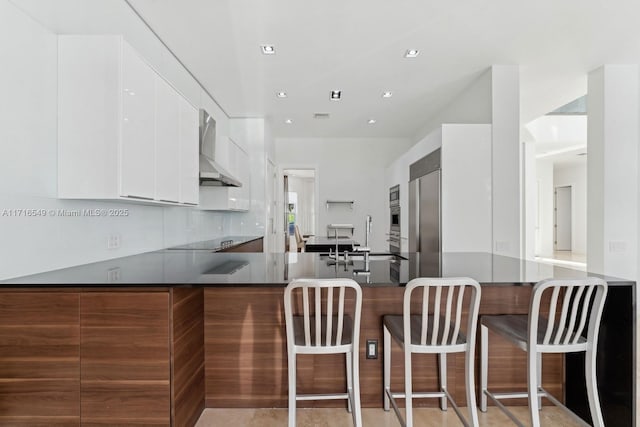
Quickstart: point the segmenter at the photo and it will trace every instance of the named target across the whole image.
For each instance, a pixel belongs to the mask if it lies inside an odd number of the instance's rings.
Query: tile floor
[[[218,409],[208,408],[203,413],[195,427],[203,427],[233,426],[242,427],[279,427],[287,425],[287,410],[282,408],[274,409]],[[297,423],[299,427],[352,427],[351,416],[345,409],[298,409]],[[414,413],[414,425],[424,427],[447,427],[462,426],[454,411],[450,409],[444,412],[437,408],[415,408]],[[363,426],[368,427],[396,427],[400,425],[393,411],[386,412],[378,408],[363,408]],[[541,412],[541,426],[567,427],[579,425],[558,408],[545,406]],[[490,427],[511,427],[515,425],[500,411],[494,407],[490,407],[487,413],[479,412],[480,425]],[[527,407],[515,407],[510,408],[525,425],[529,425],[527,414]],[[462,408],[464,412],[466,415],[466,408]]]

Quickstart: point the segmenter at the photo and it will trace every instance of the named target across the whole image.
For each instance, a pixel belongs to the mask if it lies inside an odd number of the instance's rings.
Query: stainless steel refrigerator
[[[410,265],[410,273],[412,277],[436,277],[441,274],[442,258],[441,186],[441,150],[439,149],[410,165],[409,198],[409,250],[420,255],[415,257],[415,262]]]

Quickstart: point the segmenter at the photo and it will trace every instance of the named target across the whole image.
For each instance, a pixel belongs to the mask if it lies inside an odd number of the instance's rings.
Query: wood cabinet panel
[[[81,366],[82,419],[84,425],[136,424],[141,425],[170,425],[170,360],[169,337],[169,292],[83,292],[80,312],[82,353]]]
[[[205,290],[205,332],[206,400],[207,406],[224,407],[286,407],[287,376],[286,338],[284,329],[283,300],[284,288],[210,288]],[[363,288],[363,304],[360,351],[361,404],[366,407],[380,407],[382,403],[382,356],[383,352],[382,319],[383,314],[402,314],[403,287],[382,287],[378,288]],[[320,356],[306,355],[298,357],[298,387],[300,392],[335,392],[345,388],[344,356]],[[523,389],[526,384],[525,353],[492,335],[490,353],[490,385],[498,391],[502,389]],[[527,313],[531,287],[484,286],[479,314]],[[437,390],[437,355],[415,355],[413,359],[414,390]],[[546,355],[543,360],[543,385],[556,396],[563,397],[563,360],[561,355]],[[448,380],[450,390],[458,403],[465,406],[464,355],[448,356]],[[403,386],[403,352],[395,342],[392,349],[392,387],[400,390]],[[379,359],[365,359],[365,339],[378,339]],[[338,401],[320,401],[316,402],[298,402],[302,406],[339,406],[344,404]],[[420,399],[415,401],[416,406],[437,406],[437,399]],[[476,352],[476,374],[479,368],[479,346]],[[466,326],[466,312],[463,321]]]
[[[173,425],[177,427],[195,425],[205,406],[204,309],[204,289],[174,288],[172,292],[172,363]]]
[[[78,319],[79,309],[79,294],[71,292],[5,292],[0,294],[0,425],[80,425],[80,373],[79,368],[80,346],[80,335]]]

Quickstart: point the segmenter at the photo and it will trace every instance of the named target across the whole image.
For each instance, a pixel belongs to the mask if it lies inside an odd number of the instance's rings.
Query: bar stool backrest
[[[557,352],[576,351],[583,350],[586,345],[596,345],[601,316],[607,292],[607,283],[602,279],[591,277],[581,279],[562,280],[550,279],[538,282],[533,289],[529,314],[529,334],[528,345],[538,347],[539,351]],[[540,318],[541,307],[549,310],[548,319]],[[548,304],[542,302],[542,297],[546,292],[551,294]],[[586,327],[587,335],[583,336]]]
[[[470,278],[461,278],[417,278],[410,281],[406,286],[403,303],[403,317],[405,342],[421,346],[453,346],[475,342],[475,336],[481,291],[478,282]],[[412,294],[418,288],[422,288],[422,298],[419,311],[420,315],[419,335],[416,336],[416,331],[411,331],[411,300]],[[467,339],[460,333],[463,311],[468,309],[468,322],[465,334],[473,334]],[[471,294],[468,305],[464,306],[463,301],[467,293]],[[411,342],[406,337],[412,337]]]
[[[290,282],[285,291],[285,311],[287,339],[290,343],[296,342],[293,321],[294,316],[301,316],[304,333],[304,344],[296,343],[296,347],[316,348],[321,352],[330,352],[337,347],[359,342],[359,335],[362,299],[362,290],[358,283],[350,279],[300,279]],[[349,324],[346,316],[352,316],[353,326],[348,332],[344,330],[345,325]],[[346,342],[347,333],[351,334],[351,339]]]

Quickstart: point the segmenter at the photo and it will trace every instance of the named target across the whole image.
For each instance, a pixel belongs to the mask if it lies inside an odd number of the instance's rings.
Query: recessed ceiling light
[[[341,99],[341,90],[332,90],[331,93],[331,100],[336,100],[336,101]]]
[[[279,98],[285,98],[287,97],[287,93],[283,91],[279,91],[281,92],[277,92],[276,95]]]
[[[374,119],[369,119],[367,123],[370,124],[375,124],[376,122],[376,120]]]
[[[293,122],[293,120],[291,119],[287,119],[283,122],[285,122],[285,124],[292,124]]]
[[[391,98],[393,95],[394,94],[390,91],[385,91],[384,93],[383,91],[382,97],[385,98]]]
[[[405,53],[405,58],[414,58],[418,56],[419,54],[419,50],[415,49],[408,49]]]
[[[274,45],[261,45],[261,49],[263,54],[268,55],[274,55],[275,53],[275,49]]]

